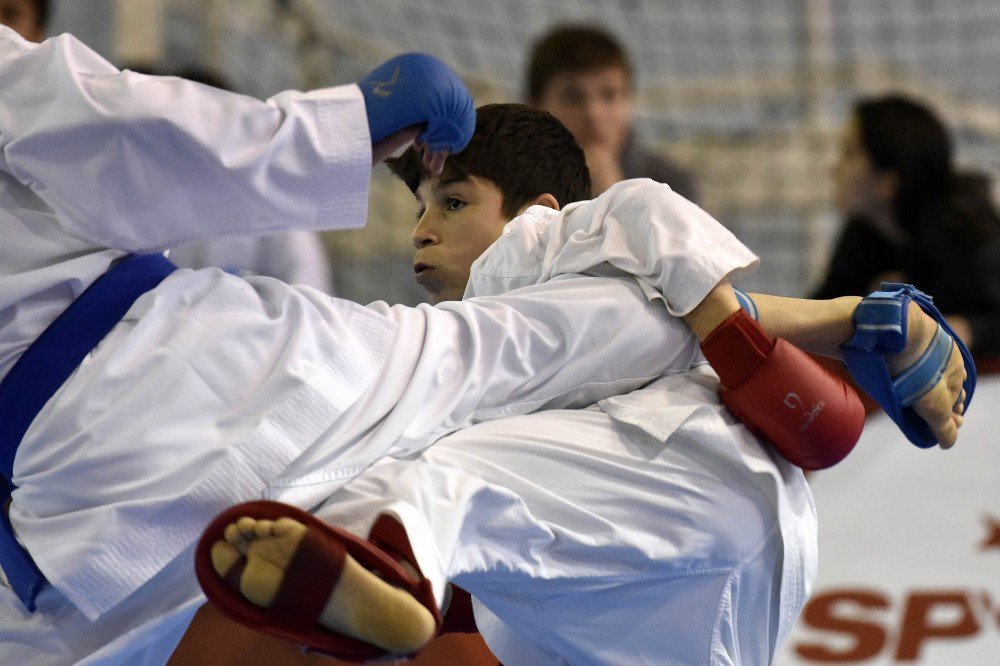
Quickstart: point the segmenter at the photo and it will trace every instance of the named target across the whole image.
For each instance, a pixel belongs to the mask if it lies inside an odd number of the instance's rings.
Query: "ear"
[[[529,207],[535,205],[542,205],[553,209],[557,211],[561,209],[559,202],[554,196],[548,193],[544,193],[535,197],[529,201],[518,211],[518,216],[522,213]]]

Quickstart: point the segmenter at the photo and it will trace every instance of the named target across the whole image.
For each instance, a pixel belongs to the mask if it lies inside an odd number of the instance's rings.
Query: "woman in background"
[[[931,295],[954,329],[978,357],[1000,358],[1000,217],[991,199],[989,178],[979,174],[959,174],[954,170],[952,142],[942,122],[926,106],[899,95],[865,99],[856,104],[843,132],[841,154],[834,173],[837,206],[847,220],[832,256],[825,281],[811,297],[828,298],[844,294],[864,295],[876,289],[883,280],[915,283]]]

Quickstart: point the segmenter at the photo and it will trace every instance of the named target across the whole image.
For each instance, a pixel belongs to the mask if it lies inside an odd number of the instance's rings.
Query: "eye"
[[[463,201],[454,197],[449,197],[445,199],[444,206],[445,210],[450,211],[455,211],[459,210],[465,206],[466,202]]]

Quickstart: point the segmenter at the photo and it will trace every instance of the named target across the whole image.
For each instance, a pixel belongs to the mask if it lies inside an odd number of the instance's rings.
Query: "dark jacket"
[[[1000,219],[990,199],[988,182],[981,177],[969,175],[960,178],[956,195],[940,218],[915,229],[908,240],[897,242],[888,240],[863,218],[852,219],[847,222],[836,245],[825,281],[813,294],[812,298],[830,298],[846,295],[866,295],[878,275],[887,271],[900,271],[906,276],[906,280],[932,296],[937,307],[946,315],[952,314],[965,316],[973,330],[973,351],[977,356],[1000,358]]]

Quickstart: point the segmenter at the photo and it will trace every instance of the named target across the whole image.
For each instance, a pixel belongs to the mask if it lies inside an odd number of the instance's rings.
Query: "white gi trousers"
[[[816,514],[802,471],[768,450],[720,405],[715,374],[705,366],[583,410],[556,410],[479,424],[449,435],[412,461],[382,461],[335,493],[315,514],[364,537],[380,513],[395,514],[406,527],[420,567],[440,595],[447,580],[473,594],[477,623],[491,650],[507,664],[769,664],[803,606],[816,575]]]

